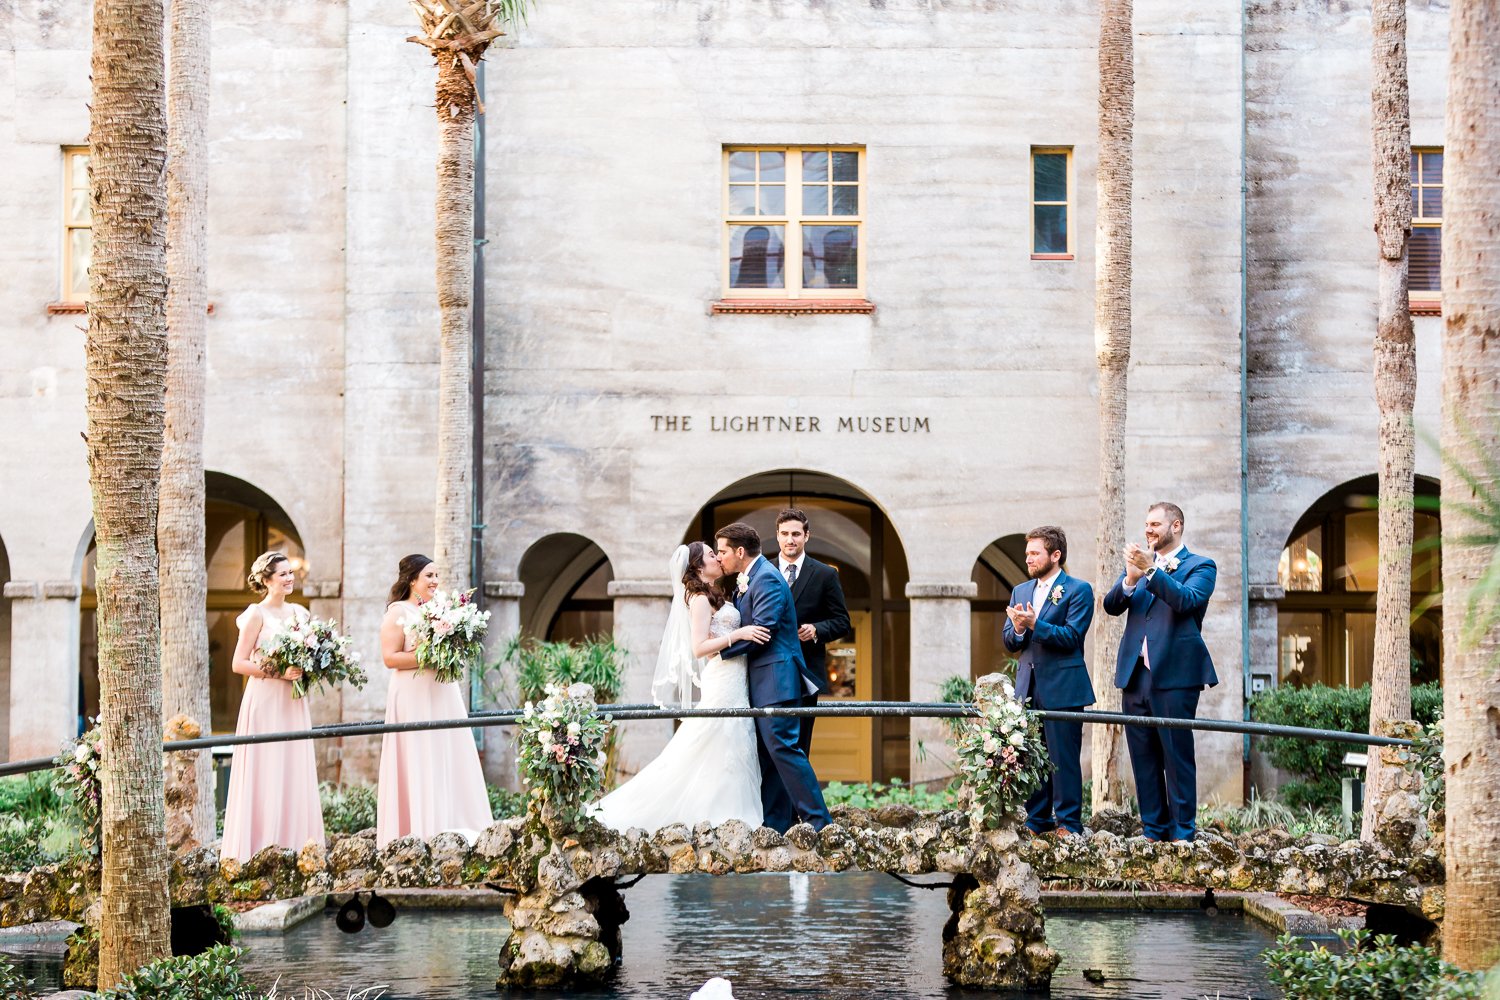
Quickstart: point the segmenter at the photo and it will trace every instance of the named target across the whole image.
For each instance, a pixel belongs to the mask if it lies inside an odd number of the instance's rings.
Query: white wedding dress
[[[663,751],[634,777],[598,802],[593,813],[604,825],[617,830],[639,828],[652,832],[676,823],[692,826],[704,820],[716,825],[731,819],[744,820],[752,829],[760,826],[763,817],[760,796],[760,770],[754,722],[751,718],[685,718]],[[696,708],[749,707],[746,659],[741,657],[726,661],[715,656],[704,666],[699,681],[701,696]],[[740,612],[731,604],[725,604],[710,619],[709,634],[714,637],[725,636],[740,626]]]

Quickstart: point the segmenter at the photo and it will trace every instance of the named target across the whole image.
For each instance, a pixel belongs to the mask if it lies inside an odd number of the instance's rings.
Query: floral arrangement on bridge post
[[[996,829],[1015,814],[1052,768],[1043,739],[1039,717],[1017,700],[1010,678],[991,674],[976,685],[975,702],[979,715],[962,726],[954,741],[961,777],[972,793],[970,808],[971,821],[980,829]]]
[[[597,799],[603,784],[604,747],[611,731],[610,716],[599,715],[593,688],[583,682],[564,687],[548,683],[541,703],[526,702],[521,718],[518,762],[523,779],[530,789],[529,811],[547,821],[554,820],[574,830],[584,822],[587,805]]]
[[[439,682],[450,683],[462,680],[468,667],[479,660],[483,651],[483,638],[487,630],[490,612],[480,610],[473,601],[474,588],[463,592],[436,592],[433,598],[421,605],[420,616],[406,626],[406,632],[415,642],[415,655],[419,669],[432,670]]]
[[[91,855],[97,856],[101,847],[102,815],[102,795],[100,773],[101,752],[100,747],[101,733],[96,720],[90,720],[92,726],[76,740],[66,742],[55,763],[63,770],[56,780],[55,788],[58,794],[78,818],[80,843],[84,850]]]
[[[294,668],[300,669],[303,675],[292,682],[294,698],[301,698],[321,686],[335,687],[342,682],[362,689],[369,679],[359,665],[360,655],[351,649],[349,639],[338,632],[336,620],[311,619],[291,621],[277,636],[266,654],[266,662],[279,677]]]

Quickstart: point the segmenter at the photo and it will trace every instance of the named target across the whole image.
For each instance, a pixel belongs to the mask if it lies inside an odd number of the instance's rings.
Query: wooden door
[[[845,717],[822,717],[816,721],[810,756],[812,766],[821,781],[868,782],[873,776],[873,727],[871,718]],[[871,651],[871,615],[869,611],[850,611],[852,636],[829,645],[827,666],[832,693],[821,698],[819,704],[835,704],[841,701],[864,701],[872,699],[875,668]]]

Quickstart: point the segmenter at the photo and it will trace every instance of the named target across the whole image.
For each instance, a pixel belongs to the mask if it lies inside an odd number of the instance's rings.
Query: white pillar
[[[971,600],[977,596],[977,585],[970,580],[959,583],[907,583],[905,594],[910,603],[911,653],[910,657],[909,698],[916,703],[938,701],[939,687],[944,680],[955,675],[967,678],[970,672],[971,648]],[[910,725],[911,779],[913,783],[944,779],[953,773],[952,754],[948,744],[948,728],[942,719],[913,718]]]
[[[647,704],[651,702],[651,685],[662,637],[670,610],[671,584],[664,580],[614,580],[608,586],[608,595],[614,599],[613,632],[615,640],[626,652],[627,669],[620,701],[625,704]],[[672,735],[673,727],[670,720],[642,721],[621,723],[617,770],[623,779],[636,773],[660,752]]]
[[[57,756],[63,741],[76,736],[78,709],[78,642],[80,585],[71,581],[37,582],[12,580],[4,585],[4,598],[11,600],[10,760]]]
[[[486,641],[487,661],[494,664],[502,647],[519,633],[521,624],[520,601],[524,593],[524,584],[519,581],[504,580],[484,582],[485,608],[491,613]],[[520,786],[515,766],[514,727],[491,727],[482,730],[482,762],[486,779],[489,783],[512,790],[519,790]],[[502,707],[497,700],[475,692],[475,710],[493,710]]]

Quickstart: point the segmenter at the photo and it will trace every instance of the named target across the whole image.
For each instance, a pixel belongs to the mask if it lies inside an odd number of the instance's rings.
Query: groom
[[[815,704],[818,690],[802,655],[791,591],[785,579],[760,553],[760,537],[753,527],[737,521],[715,532],[717,553],[724,572],[738,574],[735,603],[740,612],[742,625],[761,625],[772,633],[764,645],[743,641],[730,646],[719,653],[724,660],[746,655],[750,701],[752,707],[794,707]],[[756,718],[764,825],[784,834],[799,816],[818,830],[832,822],[815,774],[799,742],[801,719],[794,717],[764,717]]]

